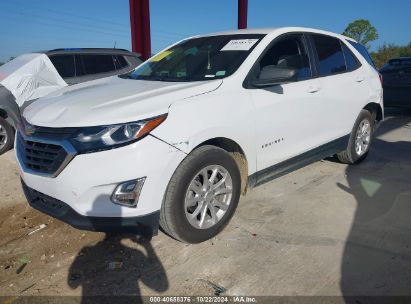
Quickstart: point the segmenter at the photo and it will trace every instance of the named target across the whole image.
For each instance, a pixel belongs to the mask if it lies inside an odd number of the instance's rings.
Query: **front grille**
[[[68,205],[61,201],[46,195],[31,188],[29,188],[22,180],[22,186],[26,197],[30,204],[35,208],[55,217],[63,216],[68,210],[70,208]]]
[[[51,140],[62,140],[73,137],[73,135],[77,132],[78,132],[79,128],[57,128],[43,127],[35,126],[34,130],[31,136],[38,138],[45,138]],[[24,123],[27,125],[27,122]]]
[[[60,168],[62,166],[68,155],[66,151],[62,146],[54,144],[40,142],[34,141],[28,139],[24,139],[19,133],[18,135],[18,152],[25,167],[35,172],[41,173],[49,175],[54,175]]]

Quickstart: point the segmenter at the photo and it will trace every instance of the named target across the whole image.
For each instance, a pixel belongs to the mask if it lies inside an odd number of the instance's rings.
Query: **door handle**
[[[317,86],[309,86],[307,90],[308,93],[315,93],[321,90],[321,87]]]
[[[363,76],[359,76],[354,80],[359,83],[360,83],[364,81],[364,77]]]

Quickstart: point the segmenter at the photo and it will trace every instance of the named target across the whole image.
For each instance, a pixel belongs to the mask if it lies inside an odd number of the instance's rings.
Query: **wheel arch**
[[[217,138],[212,138],[202,142],[196,146],[193,150],[197,148],[205,145],[209,145],[213,146],[218,147],[226,151],[233,157],[236,162],[240,172],[241,178],[241,192],[243,195],[247,193],[248,179],[248,161],[245,152],[239,144],[233,140],[225,137],[215,137]]]
[[[0,105],[0,118],[2,118],[6,120],[11,126],[14,130],[15,128],[16,130],[19,119],[17,115],[13,110],[6,106]],[[17,108],[17,105],[16,106]]]
[[[368,110],[374,116],[376,121],[379,122],[383,121],[384,117],[384,112],[380,104],[378,103],[370,102],[372,103],[368,103],[363,109]]]
[[[0,108],[0,117],[4,119],[7,119],[8,117],[8,115],[7,111],[2,108]]]

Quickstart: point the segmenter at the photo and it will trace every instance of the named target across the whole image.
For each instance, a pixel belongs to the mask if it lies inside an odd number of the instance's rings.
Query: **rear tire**
[[[12,148],[14,143],[14,130],[12,127],[4,118],[0,117],[0,155],[4,154],[6,152]]]
[[[346,150],[337,154],[337,157],[340,162],[347,164],[356,164],[362,162],[367,156],[369,152],[374,130],[374,122],[373,115],[369,111],[365,110],[361,110],[350,135],[349,142]]]
[[[160,214],[160,225],[164,232],[177,240],[188,243],[199,243],[207,240],[218,234],[228,223],[235,211],[240,197],[241,181],[239,169],[234,159],[223,149],[212,146],[201,146],[189,154],[177,168],[170,181],[165,194]]]

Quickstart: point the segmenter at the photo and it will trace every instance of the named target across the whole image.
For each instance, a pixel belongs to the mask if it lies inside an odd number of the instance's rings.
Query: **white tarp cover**
[[[9,90],[14,96],[20,108],[26,101],[41,97],[68,85],[61,77],[46,54],[34,54],[26,54],[19,56],[0,67],[0,84]]]

